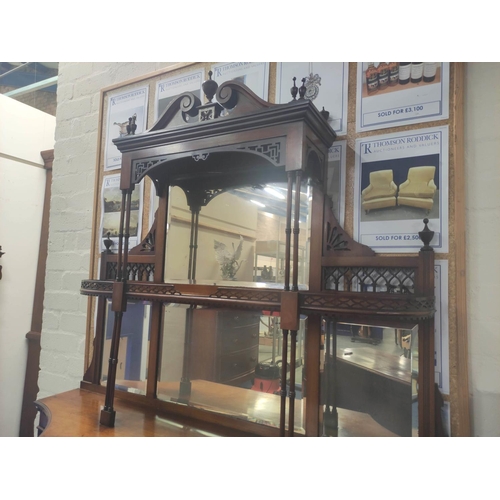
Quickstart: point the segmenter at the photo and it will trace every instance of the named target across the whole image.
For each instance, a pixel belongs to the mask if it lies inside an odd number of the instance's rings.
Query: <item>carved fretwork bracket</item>
[[[212,199],[226,191],[226,189],[205,189],[196,187],[192,189],[186,188],[184,190],[186,197],[188,205],[193,212],[199,211],[202,207],[207,205]]]
[[[331,209],[328,198],[325,202],[324,217],[323,252],[323,257],[339,256],[362,257],[374,256],[375,252],[370,248],[355,241],[345,232],[336,219]]]
[[[145,254],[150,255],[154,255],[155,251],[155,247],[157,224],[157,213],[156,211],[154,221],[149,231],[145,237],[140,243],[140,244],[130,250],[129,255],[140,255]]]

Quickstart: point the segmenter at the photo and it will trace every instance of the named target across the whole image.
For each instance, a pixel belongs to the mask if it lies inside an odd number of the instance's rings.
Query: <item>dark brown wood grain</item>
[[[147,391],[145,395],[114,390],[115,369],[110,365],[107,389],[98,385],[100,361],[92,360],[92,375],[83,386],[98,393],[107,392],[106,405],[108,414],[101,422],[113,426],[113,397],[117,403],[116,426],[123,425],[121,402],[167,412],[185,419],[198,419],[201,425],[217,422],[230,432],[254,433],[258,435],[285,435],[287,403],[286,382],[288,370],[292,371],[288,399],[288,434],[293,436],[298,416],[295,395],[295,343],[299,315],[307,316],[307,334],[305,338],[305,373],[303,391],[306,396],[304,425],[306,436],[322,435],[321,396],[322,323],[325,317],[364,324],[419,325],[420,355],[419,403],[421,435],[434,435],[433,317],[434,311],[433,267],[434,255],[431,249],[416,256],[378,257],[371,249],[352,240],[338,224],[325,201],[324,186],[329,148],[335,138],[335,133],[313,103],[304,99],[285,105],[272,105],[261,100],[241,84],[232,82],[221,85],[217,93],[228,112],[215,119],[205,120],[211,111],[190,96],[174,99],[151,131],[114,140],[122,154],[121,187],[124,194],[120,237],[117,254],[103,254],[102,263],[116,263],[116,276],[101,275],[100,280],[83,280],[82,294],[99,297],[95,356],[102,356],[105,299],[110,297],[116,314],[111,357],[117,359],[121,317],[127,300],[143,300],[153,302],[149,350]],[[164,283],[165,251],[167,232],[169,186],[179,186],[186,193],[191,212],[191,244],[188,278],[194,282],[196,275],[197,230],[199,208],[209,202],[216,191],[288,180],[286,209],[284,290],[206,285]],[[221,379],[220,371],[224,361],[223,340],[231,331],[219,332],[219,318],[223,310],[260,314],[262,310],[280,312],[283,335],[281,394],[263,396],[238,387],[228,388],[234,382],[250,381],[250,364],[242,371],[231,373],[229,380]],[[162,320],[163,304],[183,304],[189,306],[186,324],[181,385],[166,386],[159,378],[160,349],[164,327]],[[140,244],[129,251],[127,234],[130,220],[130,192],[147,175],[157,188],[160,198],[154,226]],[[276,428],[187,404],[196,389],[201,397],[213,397],[232,408],[241,399],[256,405],[276,395]],[[348,275],[372,274],[374,269],[393,276],[400,271],[412,276],[411,285],[376,287],[330,290],[323,281],[323,270],[340,266]],[[298,289],[298,261],[300,185],[309,182],[312,195],[310,241],[309,290]],[[153,279],[130,277],[129,268],[133,265],[154,265]],[[232,355],[233,367],[243,366],[249,350],[256,347],[246,345]],[[177,404],[169,400],[172,390],[185,404]],[[193,110],[195,105],[200,109],[199,122]],[[213,387],[218,382],[225,382],[224,389]],[[287,360],[290,341],[292,358]],[[333,280],[331,272],[325,280]]]

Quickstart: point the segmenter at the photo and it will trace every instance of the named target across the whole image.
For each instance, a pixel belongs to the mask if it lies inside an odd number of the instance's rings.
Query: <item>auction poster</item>
[[[296,77],[296,86],[301,87],[302,79],[306,78],[304,84],[306,88],[305,98],[313,101],[320,112],[323,108],[330,113],[328,120],[333,130],[340,136],[347,134],[348,83],[348,75],[349,63],[345,62],[283,62],[277,64],[276,89],[276,103],[283,104],[290,102],[292,98],[290,89],[293,85],[293,78]]]
[[[354,214],[354,239],[381,253],[418,252],[422,245],[418,232],[424,228],[423,219],[429,219],[428,228],[435,233],[431,243],[435,251],[444,253],[448,252],[448,127],[445,126],[356,139]]]
[[[337,141],[328,151],[327,182],[326,191],[328,196],[333,200],[333,214],[342,227],[344,224],[345,201],[346,165],[346,155],[347,141]]]
[[[360,132],[445,119],[449,118],[449,63],[442,62],[432,63],[368,63],[364,62],[357,65],[356,122],[356,131]]]
[[[202,88],[201,86],[205,78],[205,72],[203,68],[195,71],[168,78],[157,82],[154,109],[154,121],[156,122],[165,110],[167,106],[173,98],[185,92],[190,92],[197,96],[203,104]]]
[[[444,394],[449,394],[449,333],[448,310],[448,260],[435,260],[435,294],[436,300],[435,304],[436,308],[434,319],[435,337],[435,381],[438,385],[440,391]]]
[[[118,149],[113,143],[113,139],[128,135],[127,127],[135,118],[135,134],[139,134],[146,130],[147,122],[147,110],[149,85],[126,92],[109,96],[108,104],[107,123],[105,151],[105,161],[104,170],[113,170],[121,167],[121,154]]]
[[[107,239],[108,231],[110,234],[110,238],[113,242],[112,250],[116,253],[118,250],[118,243],[120,219],[122,199],[122,192],[120,189],[120,174],[104,176],[101,195],[101,207],[100,242],[100,252],[106,249],[103,240]],[[129,249],[138,245],[140,241],[142,222],[143,198],[143,189],[144,183],[143,181],[136,185],[131,198],[130,228]]]
[[[212,70],[213,74],[212,78],[217,82],[219,86],[229,80],[235,80],[246,85],[259,97],[267,101],[268,99],[269,75],[269,62],[231,62],[227,63],[222,63],[212,66]]]

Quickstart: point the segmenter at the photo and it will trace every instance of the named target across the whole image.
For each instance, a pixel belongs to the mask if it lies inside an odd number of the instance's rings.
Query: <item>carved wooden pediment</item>
[[[215,81],[210,79],[203,83],[207,101],[204,105],[197,96],[190,92],[185,93],[178,96],[170,102],[161,116],[157,121],[146,133],[199,123],[229,116],[235,117],[257,112],[274,105],[260,98],[246,86],[237,81],[228,81],[218,87]],[[215,90],[216,101],[210,91],[206,92],[208,86]]]

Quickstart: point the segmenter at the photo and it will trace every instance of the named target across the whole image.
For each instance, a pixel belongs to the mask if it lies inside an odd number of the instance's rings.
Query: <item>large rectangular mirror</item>
[[[348,437],[365,437],[372,436],[393,437],[397,436],[409,437],[418,435],[418,326],[409,329],[357,324],[339,323],[326,319],[325,324],[325,355],[322,380],[324,399],[322,407],[324,418],[324,434]]]
[[[284,283],[285,253],[286,202],[287,186],[284,182],[233,189],[216,195],[195,216],[181,187],[174,186],[170,189],[167,231],[165,282],[171,283],[175,282],[233,286],[282,288]],[[310,204],[309,186],[305,185],[301,188],[300,205],[300,218],[298,284],[301,289],[307,289],[309,266]],[[190,263],[190,254],[194,254],[194,262]]]
[[[171,304],[164,306],[162,337],[159,366],[158,399],[200,408],[277,428],[280,422],[280,395],[283,352],[282,334],[279,315],[264,311],[251,311],[187,306]],[[302,396],[304,391],[304,348],[307,323],[307,318],[302,318],[297,336],[295,367],[295,433],[304,433],[305,400]],[[290,363],[290,348],[287,349],[287,358]],[[287,390],[289,390],[289,372],[287,378]]]

